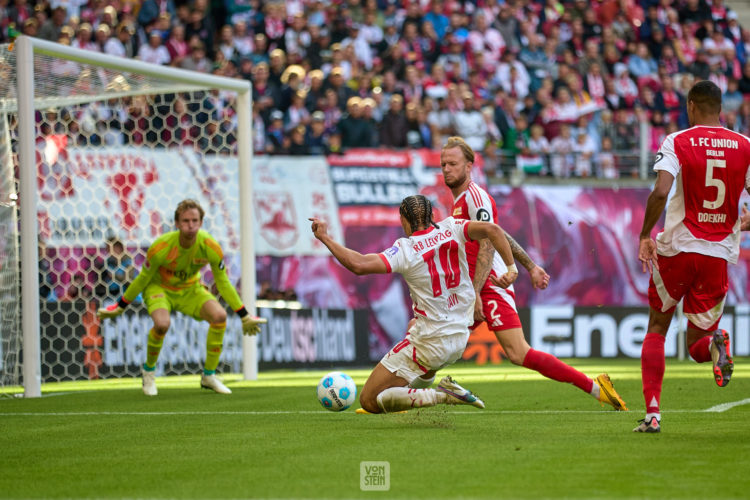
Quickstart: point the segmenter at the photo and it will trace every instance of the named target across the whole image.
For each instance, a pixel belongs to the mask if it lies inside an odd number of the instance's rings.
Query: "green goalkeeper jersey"
[[[179,231],[168,232],[157,238],[149,248],[145,261],[139,274],[124,293],[123,298],[126,302],[132,302],[150,283],[155,283],[169,290],[178,292],[192,287],[200,283],[200,269],[209,263],[219,292],[230,307],[236,311],[243,307],[243,303],[226,273],[221,246],[206,230],[198,230],[196,241],[190,248],[182,248],[179,242]]]

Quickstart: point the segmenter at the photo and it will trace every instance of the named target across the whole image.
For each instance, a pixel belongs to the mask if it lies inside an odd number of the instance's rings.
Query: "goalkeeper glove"
[[[97,311],[97,316],[100,320],[105,319],[109,319],[114,318],[118,316],[123,313],[128,304],[124,299],[120,298],[116,304],[111,304],[110,306],[99,308]]]
[[[260,324],[266,324],[268,319],[252,316],[248,314],[241,318],[242,322],[243,334],[248,335],[257,335],[260,331]]]

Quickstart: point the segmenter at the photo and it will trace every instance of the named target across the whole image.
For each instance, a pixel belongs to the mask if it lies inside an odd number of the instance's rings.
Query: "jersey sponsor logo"
[[[399,249],[397,246],[392,246],[384,251],[383,253],[389,257],[393,257],[394,256],[398,253]]]
[[[484,209],[485,208],[481,208],[477,211],[476,218],[479,221],[487,222],[491,221],[491,216],[488,210]]]
[[[462,214],[462,207],[458,206],[460,207],[455,207],[453,212],[453,216],[461,216]]]
[[[203,266],[209,263],[208,259],[205,259],[199,258],[197,259],[193,259],[193,265]]]

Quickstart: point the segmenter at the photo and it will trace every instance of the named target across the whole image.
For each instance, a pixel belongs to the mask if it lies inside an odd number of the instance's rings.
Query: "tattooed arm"
[[[495,249],[489,239],[483,239],[479,241],[479,248],[477,256],[473,281],[473,285],[475,290],[476,296],[474,315],[475,321],[483,321],[485,318],[482,309],[481,291],[491,271]],[[512,241],[508,238],[509,243]]]
[[[543,268],[535,264],[523,248],[511,235],[506,232],[506,237],[509,243],[515,260],[524,267],[525,267],[530,274],[531,280],[534,288],[546,289],[550,278]],[[476,262],[479,263],[479,258]],[[477,265],[477,271],[479,268]]]

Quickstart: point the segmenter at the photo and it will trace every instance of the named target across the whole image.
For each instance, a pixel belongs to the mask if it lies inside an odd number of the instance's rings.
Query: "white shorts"
[[[429,339],[429,343],[421,342],[415,339],[411,339],[409,334],[400,342],[395,345],[380,361],[389,371],[411,383],[415,378],[420,377],[431,370],[436,371],[457,361],[462,355],[468,340],[468,335],[464,333],[458,333]]]

